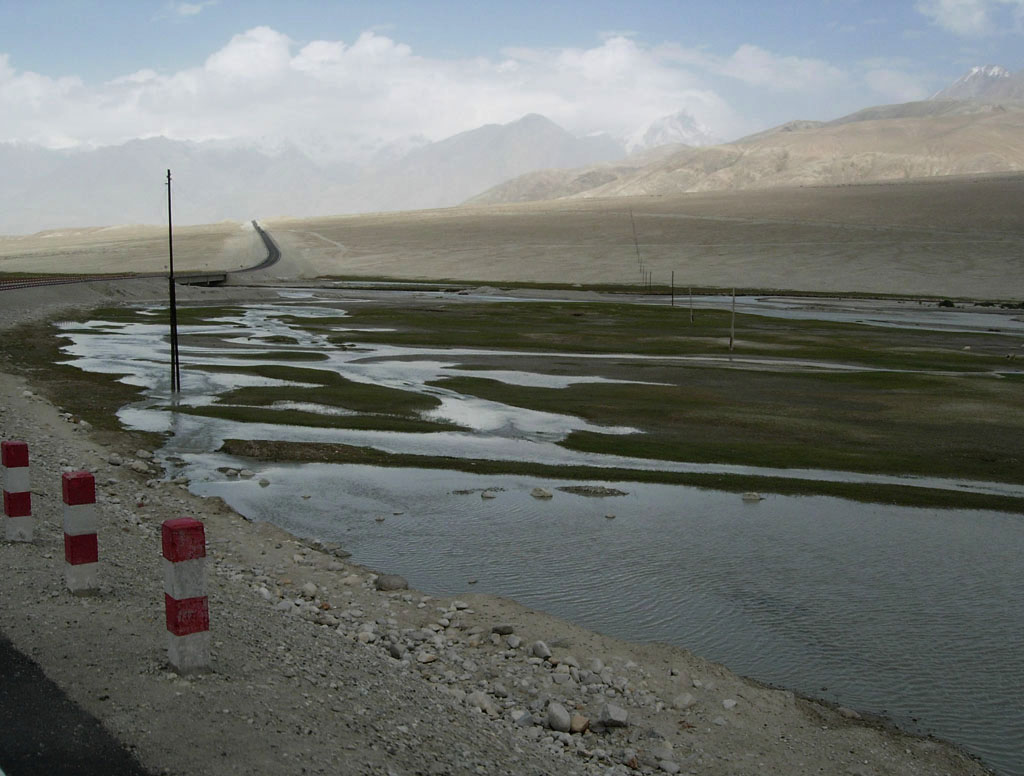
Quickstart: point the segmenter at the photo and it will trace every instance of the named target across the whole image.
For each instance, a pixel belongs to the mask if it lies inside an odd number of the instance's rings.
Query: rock
[[[398,642],[392,642],[388,649],[389,653],[394,659],[399,660],[403,659],[408,650],[404,645]]]
[[[144,461],[140,460],[133,460],[129,466],[133,471],[144,474],[148,474],[151,471],[149,467]]]
[[[693,706],[696,702],[696,698],[690,693],[684,693],[675,697],[672,702],[673,709],[684,710]]]
[[[604,669],[603,661],[598,658],[593,658],[590,663],[590,671],[596,674],[601,674]]]
[[[746,492],[742,494],[742,500],[745,502],[758,502],[764,499],[765,497],[756,492]]]
[[[522,639],[518,636],[514,635],[509,635],[506,640],[506,643],[510,649],[518,649],[522,643]]]
[[[146,460],[150,460],[154,457],[153,453],[144,449],[138,449],[135,454],[136,458]]]
[[[451,605],[453,609],[461,611],[469,608],[469,604],[465,602],[458,600],[454,600]]]
[[[109,456],[107,460],[108,464],[114,466],[118,466],[122,465],[123,461],[122,457],[115,453],[114,453]]]
[[[570,733],[579,734],[586,732],[589,727],[589,720],[584,716],[578,713],[572,715],[570,722]]]
[[[533,725],[535,721],[531,713],[524,709],[513,709],[511,713],[511,718],[514,724],[523,727],[528,727]]]
[[[599,721],[606,727],[624,727],[628,726],[628,712],[624,709],[616,704],[608,703],[600,710]]]
[[[736,699],[724,699],[722,702],[723,707],[728,710],[730,710],[736,707],[737,703]]]
[[[377,577],[375,584],[376,589],[382,591],[394,591],[408,589],[408,582],[402,576],[393,574],[383,574]]]
[[[541,487],[536,487],[531,490],[531,496],[537,499],[553,499],[553,494],[551,491]]]
[[[309,599],[313,599],[316,595],[318,590],[317,586],[311,582],[307,582],[301,587],[301,591],[304,596]]]
[[[421,652],[416,655],[416,659],[418,663],[424,664],[428,664],[434,662],[438,659],[437,655],[432,653],[426,652]]]
[[[497,716],[500,712],[494,701],[483,691],[478,690],[469,694],[466,698],[466,702],[472,707],[477,708],[490,716]]]
[[[550,729],[562,732],[569,732],[571,727],[571,717],[569,713],[561,703],[553,702],[547,706],[547,724]]]
[[[238,476],[241,478],[250,479],[255,477],[255,473],[251,470],[247,469],[243,469],[238,472]]]
[[[497,492],[490,490],[486,490],[481,493],[481,498],[487,500],[493,499],[497,498]]]
[[[532,644],[530,652],[534,656],[543,659],[549,658],[552,654],[550,649],[547,644],[543,641],[538,640]]]
[[[676,763],[669,760],[661,760],[658,764],[661,771],[671,774],[678,774],[682,768]]]
[[[847,719],[860,719],[863,717],[855,710],[851,709],[847,707],[839,707],[836,712],[841,716]]]
[[[269,480],[265,478],[261,478],[258,482],[259,486],[263,488],[265,488],[269,486],[270,482]]]
[[[612,513],[606,513],[605,518],[610,520],[616,518],[616,515]]]
[[[500,635],[509,635],[513,633],[514,627],[510,624],[499,624],[492,627],[491,632]]]

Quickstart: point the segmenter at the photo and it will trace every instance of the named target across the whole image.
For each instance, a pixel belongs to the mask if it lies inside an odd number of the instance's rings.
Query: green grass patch
[[[248,423],[268,423],[293,426],[416,433],[427,433],[466,430],[452,423],[426,421],[421,419],[388,415],[327,415],[288,409],[276,409],[269,407],[254,407],[213,405],[201,407],[178,407],[175,411],[184,414]]]
[[[925,475],[1024,483],[1024,456],[1020,442],[1024,435],[1024,401],[1017,390],[993,379],[927,376],[880,373],[818,375],[805,373],[733,372],[726,370],[688,369],[671,385],[644,385],[624,383],[578,383],[563,389],[525,387],[472,376],[442,379],[436,385],[466,394],[527,409],[579,416],[597,425],[634,427],[644,433],[625,435],[580,431],[572,434],[561,444],[577,451],[665,460],[739,464],[778,468],[801,468]]]
[[[504,474],[534,476],[542,478],[581,481],[655,483],[690,486],[739,493],[749,491],[795,496],[829,496],[863,502],[919,507],[991,510],[1024,514],[1024,499],[905,486],[827,482],[787,478],[721,474],[681,473],[631,469],[550,465],[520,461],[502,461],[407,454],[392,454],[372,448],[337,444],[304,443],[227,439],[219,452],[264,461],[313,462],[449,470],[488,475]]]
[[[308,368],[296,368],[278,365],[259,365],[248,367],[203,367],[204,371],[253,374],[273,379],[315,384],[316,387],[286,386],[257,386],[235,389],[221,396],[221,401],[227,404],[243,404],[253,406],[267,406],[280,401],[309,402],[361,412],[411,415],[440,406],[440,401],[435,397],[410,391],[348,380],[335,372]]]

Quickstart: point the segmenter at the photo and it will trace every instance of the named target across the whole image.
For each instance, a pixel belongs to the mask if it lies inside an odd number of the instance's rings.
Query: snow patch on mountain
[[[640,128],[624,139],[624,143],[628,152],[632,153],[670,144],[683,144],[691,146],[703,146],[712,145],[722,142],[707,127],[685,110],[661,117]]]

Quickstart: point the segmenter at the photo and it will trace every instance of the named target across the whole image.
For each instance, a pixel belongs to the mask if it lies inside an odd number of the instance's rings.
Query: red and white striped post
[[[206,589],[206,552],[204,523],[192,518],[178,518],[165,521],[162,525],[162,542],[164,577],[166,626],[168,633],[168,657],[173,668],[180,673],[198,672],[208,669],[210,662],[209,610]]]
[[[5,537],[7,541],[31,542],[33,538],[33,523],[31,515],[31,498],[28,443],[17,441],[5,441],[0,444],[0,461],[2,472],[3,507],[5,518]]]
[[[74,594],[86,594],[98,591],[99,587],[98,578],[99,574],[96,499],[94,475],[86,471],[64,472],[62,479],[64,544],[65,548],[65,576],[68,589]]]

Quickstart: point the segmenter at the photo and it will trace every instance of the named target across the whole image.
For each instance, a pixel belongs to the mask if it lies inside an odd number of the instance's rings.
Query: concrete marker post
[[[13,542],[31,542],[33,538],[33,521],[31,515],[31,497],[28,443],[17,441],[5,441],[0,444],[0,471],[2,475],[3,507],[6,540]]]
[[[65,576],[68,590],[77,595],[85,595],[99,591],[99,574],[96,499],[94,475],[86,471],[67,472],[62,475],[63,519],[65,554]]]
[[[165,521],[162,525],[162,544],[164,579],[166,627],[168,632],[168,658],[173,668],[179,673],[190,673],[208,670],[210,663],[209,609],[206,588],[206,561],[205,528],[201,521],[191,518],[178,518]]]

